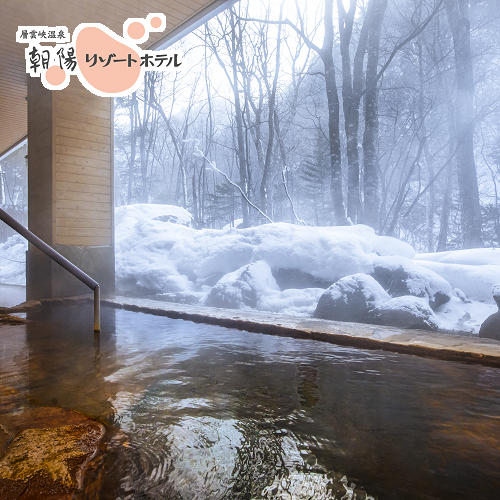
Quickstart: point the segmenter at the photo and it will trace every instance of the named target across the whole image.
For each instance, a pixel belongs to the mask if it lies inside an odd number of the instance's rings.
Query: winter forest
[[[114,100],[114,178],[115,278],[117,295],[145,296],[182,304],[256,310],[292,315],[476,334],[500,301],[500,204],[500,3],[496,0],[333,0],[269,2],[241,0],[167,50],[178,53],[183,64],[171,72],[147,72],[138,92]],[[25,224],[27,208],[25,145],[1,161],[1,207]],[[25,285],[25,240],[4,226],[0,235],[0,283]]]
[[[251,227],[271,221],[313,226],[343,225],[361,223],[373,227],[378,234],[398,237],[422,252],[500,245],[500,64],[500,3],[494,0],[331,0],[270,2],[241,0],[172,47],[183,56],[183,64],[176,73],[147,72],[141,90],[130,96],[115,99],[115,206],[149,203],[178,205],[192,213],[195,228]],[[1,207],[26,223],[27,196],[25,160],[25,147],[1,161]],[[2,228],[2,242],[12,232]]]
[[[247,228],[272,221],[312,226],[367,224],[379,234],[398,237],[422,252],[500,245],[500,213],[498,197],[500,178],[500,4],[492,0],[368,0],[257,2],[242,0],[173,47],[184,56],[183,67],[177,73],[147,73],[141,91],[115,101],[115,204],[156,203],[184,206],[193,216],[195,228],[220,228],[235,223]]]

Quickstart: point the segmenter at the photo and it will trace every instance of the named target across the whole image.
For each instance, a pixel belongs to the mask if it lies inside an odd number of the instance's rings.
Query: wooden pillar
[[[113,159],[113,99],[96,96],[86,90],[74,76],[65,90],[50,91],[44,88],[39,78],[28,77],[28,228],[43,240],[100,283],[103,294],[114,293]],[[35,248],[30,245],[27,255],[27,299],[53,298],[88,293],[90,289]]]

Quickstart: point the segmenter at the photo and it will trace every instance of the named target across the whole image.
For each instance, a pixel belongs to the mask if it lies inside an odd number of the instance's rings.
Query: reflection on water
[[[86,306],[62,308],[29,317],[37,321],[21,326],[8,326],[0,328],[0,421],[29,405],[65,406],[105,420],[115,430],[110,440],[101,499],[238,499],[418,499],[496,499],[500,486],[500,370],[387,353],[344,348],[318,342],[268,336],[113,309],[103,308],[101,335],[92,334],[92,309]]]

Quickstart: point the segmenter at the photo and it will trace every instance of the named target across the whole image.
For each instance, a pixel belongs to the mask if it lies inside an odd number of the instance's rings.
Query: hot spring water
[[[291,498],[398,499],[497,499],[500,489],[500,369],[427,359],[404,355],[339,347],[324,343],[257,334],[103,307],[101,336],[92,334],[92,311],[90,306],[59,307],[29,318],[37,320],[22,326],[3,326],[0,330],[0,386],[18,389],[17,408],[0,406],[0,412],[22,411],[27,406],[58,406],[72,408],[109,423],[116,444],[105,461],[105,477],[99,499],[226,499]]]

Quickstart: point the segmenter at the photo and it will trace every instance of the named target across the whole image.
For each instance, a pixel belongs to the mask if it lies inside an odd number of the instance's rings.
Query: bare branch
[[[231,180],[226,174],[216,167],[215,162],[208,160],[208,159],[199,148],[195,144],[194,148],[198,155],[205,159],[210,166],[209,168],[215,172],[221,174],[226,180],[229,183],[234,187],[238,189],[245,200],[251,206],[256,210],[271,223],[275,223],[270,218],[255,205],[251,202],[247,196],[238,184]]]

